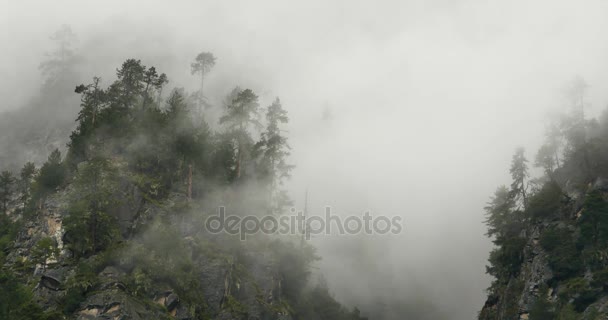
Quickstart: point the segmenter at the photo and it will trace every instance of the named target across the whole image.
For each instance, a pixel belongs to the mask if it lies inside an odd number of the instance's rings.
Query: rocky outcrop
[[[161,307],[155,307],[149,303],[145,303],[138,299],[134,298],[123,291],[119,289],[110,289],[97,292],[88,297],[82,305],[82,309],[78,310],[75,315],[78,320],[127,319],[139,320],[156,319],[170,319],[171,317]]]
[[[520,319],[524,319],[531,309],[533,304],[538,296],[540,286],[550,280],[554,276],[547,262],[547,254],[540,245],[540,230],[541,226],[535,226],[532,231],[528,242],[524,251],[524,262],[522,265],[519,278],[523,283],[523,290],[518,301],[518,312]]]
[[[134,293],[125,281],[133,270],[123,269],[118,265],[108,265],[96,274],[96,282],[86,295],[85,299],[77,305],[73,315],[77,319],[194,319],[193,312],[195,307],[203,308],[209,318],[230,320],[237,319],[291,319],[281,299],[281,279],[272,252],[262,250],[252,251],[245,250],[239,254],[224,252],[218,247],[201,253],[194,238],[188,235],[198,231],[182,218],[174,218],[176,224],[183,224],[184,242],[191,247],[190,254],[196,268],[205,306],[193,306],[179,296],[179,291],[164,284],[152,283],[146,294]],[[37,302],[45,310],[53,310],[64,300],[70,289],[77,267],[65,245],[66,237],[62,220],[68,215],[63,204],[65,193],[58,193],[46,199],[38,215],[24,224],[7,259],[7,266],[18,270],[32,261],[31,250],[42,237],[52,237],[60,250],[59,256],[48,259],[45,266],[24,267],[25,276],[35,283],[34,295]],[[174,210],[174,204],[184,200],[182,195],[173,194],[163,206],[148,202],[129,186],[124,185],[125,195],[119,210],[123,213],[121,223],[124,236],[146,226],[155,218]],[[93,256],[87,260],[92,264],[97,258]],[[210,242],[217,241],[214,237],[209,237]]]
[[[540,298],[546,299],[556,314],[559,310],[555,308],[560,303],[560,296],[568,290],[568,279],[560,279],[551,268],[549,262],[551,255],[543,249],[540,242],[544,231],[548,229],[566,230],[576,238],[580,231],[575,222],[585,213],[584,204],[586,195],[597,190],[602,191],[608,200],[608,179],[600,178],[589,184],[585,193],[573,187],[568,181],[564,181],[563,198],[559,211],[549,218],[529,224],[521,236],[526,239],[526,244],[523,250],[523,261],[516,276],[512,277],[508,282],[490,293],[478,317],[482,320],[528,320],[535,304]],[[582,313],[582,319],[587,319],[587,315],[593,310],[600,319],[608,318],[608,292],[599,292],[600,297],[588,305]],[[593,274],[587,266],[578,277],[582,278],[588,287],[593,280]],[[541,297],[541,289],[544,286],[548,288],[547,297]],[[569,303],[573,302],[575,298],[570,298]]]

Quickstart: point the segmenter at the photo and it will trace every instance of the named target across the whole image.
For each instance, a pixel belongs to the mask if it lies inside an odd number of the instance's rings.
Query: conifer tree
[[[47,87],[51,86],[56,81],[65,76],[69,69],[68,69],[73,62],[75,57],[74,46],[78,38],[69,25],[63,25],[49,38],[56,43],[57,47],[55,51],[45,54],[48,58],[47,60],[40,64],[39,68],[46,79],[46,83]]]
[[[204,96],[203,91],[204,83],[204,79],[206,75],[211,69],[215,64],[216,59],[211,52],[202,52],[197,55],[194,62],[191,65],[191,72],[193,75],[200,74],[201,80],[201,84],[200,91],[202,96]]]
[[[486,218],[485,222],[488,227],[487,236],[491,237],[495,236],[497,239],[501,239],[507,236],[508,227],[513,219],[515,203],[509,189],[504,186],[499,186],[488,204],[485,208],[486,214]]]
[[[64,180],[65,176],[65,169],[62,165],[61,156],[61,152],[56,148],[49,156],[47,160],[41,168],[38,176],[37,181],[43,189],[50,191],[54,191],[57,187],[61,185]]]
[[[143,83],[145,75],[146,67],[142,65],[140,60],[132,59],[128,59],[122,64],[121,68],[117,69],[117,75],[118,79],[113,86],[114,91],[118,91],[118,98],[122,107],[127,110],[134,105],[135,100],[142,92],[144,88],[144,83]]]
[[[251,140],[249,130],[251,128],[259,129],[262,126],[259,120],[259,108],[258,97],[251,89],[246,89],[238,92],[226,107],[225,115],[220,118],[220,124],[225,124],[237,142],[235,175],[236,179],[240,178],[242,174],[243,163],[245,160],[248,146]]]
[[[142,108],[145,109],[147,104],[152,101],[151,91],[155,90],[159,91],[164,84],[168,83],[167,76],[163,73],[159,75],[156,71],[155,67],[151,67],[144,72],[143,82],[145,86],[142,93],[142,97],[143,101]]]
[[[187,103],[186,103],[183,90],[174,90],[167,101],[168,109],[166,113],[171,129],[172,144],[172,149],[175,153],[179,162],[179,170],[182,177],[185,177],[186,191],[188,199],[192,198],[194,166],[196,161],[202,159],[207,148],[207,139],[209,135],[207,123],[202,118],[200,123],[195,123]]]
[[[37,172],[37,170],[33,162],[27,162],[21,170],[20,173],[21,202],[23,203],[23,207],[25,207],[31,196],[33,180]]]
[[[525,208],[527,205],[527,193],[526,195],[527,187],[528,169],[527,164],[528,160],[526,159],[524,154],[525,150],[522,147],[518,148],[513,156],[511,164],[510,172],[513,180],[511,185],[511,189],[512,197],[518,201]]]
[[[69,209],[70,214],[65,220],[66,233],[71,238],[69,245],[76,255],[80,256],[90,253],[94,253],[109,246],[118,236],[118,228],[115,218],[110,212],[116,206],[115,193],[118,188],[118,177],[115,169],[108,159],[100,157],[95,157],[80,167],[73,182],[75,188],[71,196],[71,205]]]
[[[286,159],[289,155],[290,148],[286,138],[283,134],[280,126],[288,123],[289,119],[287,115],[287,111],[283,109],[280,100],[277,98],[271,105],[267,107],[266,115],[267,125],[266,130],[262,133],[261,140],[254,146],[254,153],[260,157],[260,163],[259,168],[262,179],[266,180],[266,183],[269,189],[270,204],[274,212],[280,212],[284,206],[290,204],[285,191],[280,188],[284,179],[289,178],[293,166],[287,164]]]

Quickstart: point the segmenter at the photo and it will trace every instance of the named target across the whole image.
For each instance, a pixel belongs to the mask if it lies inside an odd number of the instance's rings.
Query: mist
[[[366,212],[404,218],[404,232],[396,236],[318,236],[311,239],[322,259],[316,266],[337,300],[349,306],[357,306],[372,319],[400,319],[405,314],[417,319],[472,319],[482,307],[491,278],[484,271],[491,243],[485,235],[483,208],[496,186],[509,182],[508,166],[514,149],[522,145],[532,158],[543,138],[546,115],[565,108],[564,87],[574,76],[582,76],[590,85],[587,98],[590,114],[598,114],[608,102],[608,41],[606,37],[608,5],[605,1],[508,1],[384,1],[357,3],[350,1],[263,2],[231,1],[183,1],[171,4],[156,2],[140,3],[109,0],[93,5],[79,1],[44,2],[40,1],[5,2],[0,13],[0,42],[4,44],[0,61],[0,111],[13,111],[27,105],[40,89],[42,83],[38,66],[52,46],[48,36],[62,24],[68,24],[80,39],[74,48],[81,58],[74,86],[99,74],[109,84],[116,66],[128,58],[135,58],[168,74],[171,87],[197,88],[199,81],[190,74],[190,63],[200,50],[212,52],[219,59],[205,81],[210,100],[217,106],[235,85],[257,91],[264,106],[279,96],[290,117],[289,136],[292,151],[290,162],[296,166],[287,187],[297,208],[305,207],[304,196],[307,191],[309,214],[323,215],[326,205],[341,215],[360,215]]]

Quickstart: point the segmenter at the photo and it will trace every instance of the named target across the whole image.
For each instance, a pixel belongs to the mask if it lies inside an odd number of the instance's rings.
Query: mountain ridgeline
[[[499,187],[485,209],[487,213],[488,236],[492,238],[496,248],[490,253],[487,273],[495,278],[488,290],[488,299],[478,316],[479,320],[507,319],[552,320],[583,320],[605,319],[608,314],[608,112],[604,112],[598,119],[586,119],[584,95],[587,86],[582,79],[576,79],[571,87],[572,109],[556,118],[548,128],[545,142],[538,151],[533,164],[545,172],[541,177],[530,179],[529,163],[522,148],[518,149],[513,157],[510,172],[513,180],[510,186]]]
[[[288,163],[289,145],[283,128],[288,122],[287,113],[278,98],[262,109],[258,96],[250,89],[235,88],[226,97],[218,116],[211,111],[219,108],[210,103],[203,92],[204,78],[216,62],[213,54],[204,52],[198,55],[192,65],[192,73],[201,77],[200,89],[191,94],[180,88],[168,89],[169,77],[135,59],[126,60],[116,71],[116,80],[107,85],[98,77],[75,87],[81,101],[75,128],[70,134],[65,152],[55,148],[44,163],[26,162],[16,171],[13,163],[7,164],[0,178],[0,319],[364,319],[357,309],[349,310],[338,303],[330,294],[322,278],[312,272],[312,264],[318,259],[312,246],[300,241],[299,237],[255,235],[244,241],[226,234],[212,234],[205,229],[205,220],[222,205],[232,214],[281,215],[291,203],[282,185],[293,167]],[[48,89],[71,78],[61,59],[53,66],[55,83],[48,83]]]

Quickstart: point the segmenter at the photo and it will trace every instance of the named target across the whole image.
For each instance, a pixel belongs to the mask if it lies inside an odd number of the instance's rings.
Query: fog
[[[3,48],[0,63],[0,111],[14,110],[28,103],[41,84],[38,66],[52,46],[48,36],[62,24],[69,24],[80,40],[75,47],[82,59],[78,83],[99,74],[109,82],[116,67],[127,58],[135,57],[167,74],[172,86],[196,87],[199,82],[190,73],[190,63],[199,51],[211,51],[219,60],[206,79],[206,90],[217,105],[234,85],[255,90],[265,105],[278,95],[290,114],[289,139],[293,150],[290,161],[297,166],[288,185],[291,196],[301,208],[308,189],[310,213],[322,215],[324,205],[343,215],[371,213],[404,217],[404,233],[397,236],[317,236],[312,240],[323,259],[317,264],[335,298],[350,306],[357,306],[367,315],[396,320],[406,307],[411,314],[435,314],[446,319],[473,319],[483,304],[490,279],[484,272],[491,243],[485,236],[483,207],[497,185],[510,183],[508,168],[514,148],[524,145],[531,159],[543,137],[546,114],[564,107],[563,86],[577,74],[590,84],[587,100],[590,113],[599,113],[608,101],[608,18],[608,4],[604,1],[377,1],[371,2],[329,1],[182,1],[178,3],[107,1],[92,3],[80,1],[3,1],[0,17],[0,42]]]

